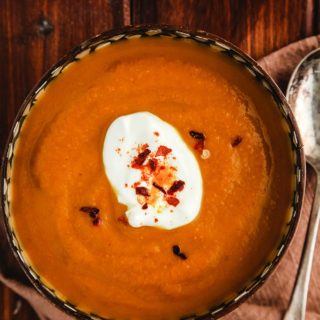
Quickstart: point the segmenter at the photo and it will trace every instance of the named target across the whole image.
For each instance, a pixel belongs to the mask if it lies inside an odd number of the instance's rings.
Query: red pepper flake
[[[158,221],[157,217],[156,219],[155,217],[154,222],[157,223]]]
[[[125,182],[125,188],[129,187],[128,186],[127,182],[126,184]]]
[[[125,225],[128,225],[128,221],[126,216],[122,215],[123,216],[119,216],[117,219],[117,220]]]
[[[149,193],[147,188],[145,187],[136,187],[135,190],[136,190],[136,194],[138,195],[147,196],[145,197],[149,196]]]
[[[99,212],[100,210],[99,209],[95,207],[84,206],[80,208],[80,211],[87,213],[89,213],[89,215],[93,215],[96,216]]]
[[[101,224],[102,221],[100,217],[99,216],[99,209],[95,207],[84,206],[80,208],[80,211],[87,213],[92,220],[93,225],[97,226]]]
[[[203,133],[192,130],[188,132],[189,133],[191,137],[197,140],[196,145],[195,143],[194,149],[199,151],[202,152],[204,148],[205,140],[205,135]]]
[[[203,133],[192,130],[190,131],[189,132],[190,136],[195,139],[198,140],[205,140],[205,135]]]
[[[172,250],[173,254],[179,257],[180,259],[185,260],[187,259],[187,256],[182,252],[181,251],[180,247],[178,245],[174,245],[172,248]]]
[[[175,181],[174,181],[172,185],[168,191],[167,193],[170,195],[173,195],[175,192],[182,191],[184,187],[185,183],[185,182],[181,180],[177,180]]]
[[[148,163],[148,164],[150,168],[151,172],[155,171],[157,166],[157,160],[155,159],[150,159]]]
[[[177,198],[173,197],[167,197],[166,200],[168,204],[176,207],[180,202]]]
[[[155,130],[154,135],[158,137],[160,135],[158,131],[157,133]]]
[[[157,157],[158,156],[165,156],[169,154],[172,150],[172,149],[165,147],[167,146],[160,145],[162,146],[159,146],[155,156]]]
[[[236,147],[242,142],[243,138],[241,136],[237,135],[238,136],[234,137],[231,143],[232,147]]]
[[[146,202],[142,207],[143,211],[144,210],[148,209],[148,204]]]
[[[100,225],[102,222],[101,218],[97,216],[98,217],[95,217],[92,221],[93,225],[96,226]]]
[[[204,140],[198,140],[195,145],[194,148],[196,150],[200,150],[198,151],[202,152],[204,148]]]
[[[166,194],[166,192],[164,188],[157,184],[158,183],[153,182],[153,186],[159,190],[164,194]]]
[[[148,156],[151,152],[149,149],[145,149],[144,151],[139,154],[138,155],[133,161],[132,165],[133,167],[138,166],[144,165],[143,164]]]
[[[132,188],[134,188],[134,189],[138,187],[140,185],[140,181],[136,181],[138,182],[133,183]]]

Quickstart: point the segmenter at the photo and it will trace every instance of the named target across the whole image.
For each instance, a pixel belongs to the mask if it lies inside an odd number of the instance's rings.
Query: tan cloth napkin
[[[277,269],[270,277],[265,285],[260,289],[246,302],[237,309],[225,317],[226,320],[280,320],[284,311],[287,307],[291,291],[293,287],[295,276],[297,270],[303,243],[309,215],[309,210],[313,195],[311,184],[308,184],[307,195],[305,199],[305,205],[297,231],[292,244]],[[10,251],[8,243],[4,233],[2,215],[0,221],[0,280],[17,293],[30,302],[32,306],[38,314],[41,320],[71,320],[72,318],[66,315],[37,293],[31,286],[12,255]],[[284,91],[288,80],[294,68],[301,59],[309,52],[319,46],[320,42],[320,36],[314,36],[290,45],[263,58],[259,61],[262,66],[273,78]],[[316,253],[310,287],[308,303],[307,320],[320,320],[320,234],[317,243]],[[309,180],[312,180],[312,175],[309,170]]]

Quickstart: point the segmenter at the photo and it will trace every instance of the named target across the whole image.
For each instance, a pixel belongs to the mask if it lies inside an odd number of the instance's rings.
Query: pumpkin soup
[[[265,264],[279,240],[291,199],[292,187],[292,164],[290,143],[271,95],[243,66],[221,52],[189,40],[160,38],[127,39],[96,50],[69,65],[44,90],[23,125],[13,165],[11,210],[17,236],[33,268],[58,295],[84,311],[116,319],[175,319],[192,314],[201,314],[244,288]]]

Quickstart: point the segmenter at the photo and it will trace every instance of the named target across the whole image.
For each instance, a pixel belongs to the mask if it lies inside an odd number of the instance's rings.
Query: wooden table
[[[43,73],[68,51],[86,39],[105,30],[130,24],[157,23],[188,26],[193,29],[203,29],[216,34],[232,42],[257,59],[294,41],[319,33],[320,25],[319,13],[320,7],[320,0],[157,0],[4,0],[0,0],[0,156],[2,153],[7,135],[19,107],[27,94],[40,78]],[[36,316],[28,305],[8,289],[0,285],[0,320],[37,320]]]

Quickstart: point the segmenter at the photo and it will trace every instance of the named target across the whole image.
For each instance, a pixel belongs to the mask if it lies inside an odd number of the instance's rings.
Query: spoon
[[[284,320],[304,320],[305,318],[308,290],[317,235],[320,217],[319,205],[320,197],[320,47],[307,55],[298,65],[294,71],[289,82],[286,96],[297,120],[304,146],[304,150],[308,164],[315,170],[317,178],[317,183],[312,210],[309,221],[304,245],[302,255],[294,288],[289,307],[285,313]]]

